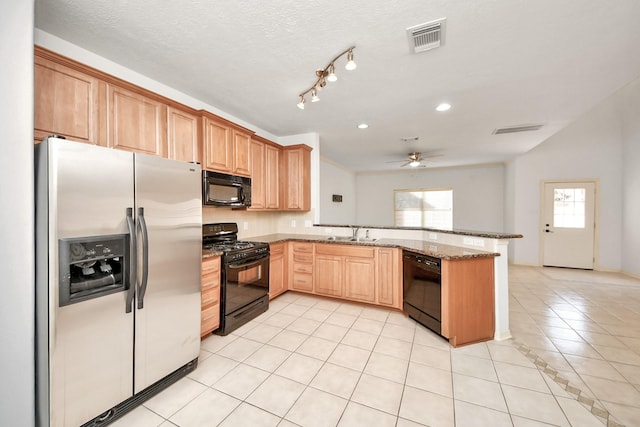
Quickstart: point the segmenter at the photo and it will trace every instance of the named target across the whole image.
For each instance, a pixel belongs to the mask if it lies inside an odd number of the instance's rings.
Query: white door
[[[542,235],[543,245],[543,266],[550,266],[586,269],[593,269],[594,259],[595,213],[595,182],[544,182]]]

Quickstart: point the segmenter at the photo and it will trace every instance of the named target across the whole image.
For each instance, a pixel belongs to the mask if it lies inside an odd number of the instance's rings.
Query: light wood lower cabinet
[[[322,295],[341,297],[343,296],[343,261],[341,257],[327,254],[316,253],[314,261],[315,265],[314,269],[314,293]]]
[[[442,314],[441,333],[454,346],[493,339],[495,329],[494,316],[494,258],[471,258],[473,259],[450,260],[442,260],[442,298],[441,302]]]
[[[202,277],[201,300],[201,336],[203,337],[218,329],[220,322],[220,291],[221,271],[220,267],[221,263],[220,256],[202,259]]]
[[[281,294],[287,290],[286,271],[287,273],[286,264],[286,243],[270,244],[270,249],[269,296],[270,300]]]
[[[289,280],[288,289],[298,291],[385,306],[398,309],[402,308],[402,283],[401,250],[396,248],[378,248],[370,246],[290,242],[289,253]]]
[[[402,253],[401,249],[395,248],[377,248],[376,276],[375,280],[376,284],[376,303],[382,305],[398,309],[402,309],[403,302],[402,273]]]
[[[313,243],[299,242],[289,242],[289,249],[288,265],[289,273],[289,284],[288,288],[295,291],[313,292],[314,286],[314,247]]]

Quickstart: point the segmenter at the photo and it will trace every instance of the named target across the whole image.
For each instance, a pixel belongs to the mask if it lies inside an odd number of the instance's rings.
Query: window
[[[554,190],[554,208],[553,212],[554,216],[553,223],[554,227],[561,228],[585,228],[585,212],[586,188],[578,188],[554,189]]]
[[[452,196],[453,190],[394,190],[394,214],[396,226],[423,227],[445,229],[453,229]]]

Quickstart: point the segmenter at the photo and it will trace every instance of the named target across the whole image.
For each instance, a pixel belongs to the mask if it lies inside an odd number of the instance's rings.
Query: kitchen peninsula
[[[363,302],[402,310],[402,252],[407,251],[441,260],[443,268],[443,312],[442,335],[449,339],[452,345],[459,345],[493,338],[497,340],[511,338],[508,323],[508,290],[507,251],[508,239],[523,237],[518,234],[456,230],[440,230],[420,228],[317,224],[315,230],[319,234],[275,234],[251,237],[251,240],[269,243],[280,255],[272,259],[272,275],[274,287],[281,289],[271,297],[288,290],[311,293]],[[487,307],[483,316],[484,332],[465,336],[467,331],[457,331],[455,324],[460,322],[462,312],[468,313],[471,307]],[[359,236],[357,229],[371,230],[372,237]],[[470,317],[466,314],[466,322],[470,324]],[[494,312],[487,316],[486,310]]]

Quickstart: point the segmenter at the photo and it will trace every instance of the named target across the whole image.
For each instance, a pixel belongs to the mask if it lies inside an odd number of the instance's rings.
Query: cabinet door
[[[106,123],[106,114],[104,92],[100,87],[104,88],[104,84],[97,79],[40,57],[36,56],[34,68],[34,138],[38,142],[43,138],[52,134],[62,135],[71,140],[102,145],[106,145],[106,132],[101,132],[100,123]]]
[[[109,119],[109,128],[108,145],[114,148],[159,156],[167,158],[167,144],[166,133],[167,112],[165,104],[116,86],[108,85]]]
[[[200,162],[198,150],[198,121],[196,116],[192,114],[173,107],[168,107],[167,112],[168,119],[167,128],[168,138],[169,158],[187,162]]]
[[[201,336],[205,336],[218,328],[220,323],[220,282],[221,278],[220,263],[220,257],[206,258],[202,262],[202,277],[201,300]]]
[[[346,257],[344,260],[345,296],[346,297],[355,300],[373,303],[375,300],[375,259],[367,258],[362,258]]]
[[[401,249],[383,248],[378,248],[377,269],[376,280],[377,302],[379,304],[401,309],[402,304],[402,286],[401,253]]]
[[[276,244],[270,246],[271,257],[270,258],[270,273],[269,294],[269,298],[272,299],[286,291],[285,274],[285,255],[284,244]]]
[[[203,168],[209,170],[225,173],[232,173],[232,131],[228,126],[205,117],[203,120]]]
[[[293,147],[283,147],[283,153],[284,159],[283,163],[284,175],[286,177],[285,188],[283,191],[284,199],[284,209],[289,210],[306,211],[310,210],[310,148],[306,146],[297,146]]]
[[[233,130],[233,174],[250,177],[251,175],[251,135],[235,130]]]
[[[342,285],[343,265],[342,258],[338,256],[324,255],[316,255],[315,262],[314,293],[335,296],[342,296]]]
[[[281,149],[270,145],[265,145],[265,156],[266,160],[265,165],[265,173],[264,177],[265,185],[265,209],[280,209],[280,161]]]
[[[265,144],[261,142],[253,140],[251,143],[251,174],[252,184],[251,189],[252,193],[250,209],[265,209],[265,171]]]

